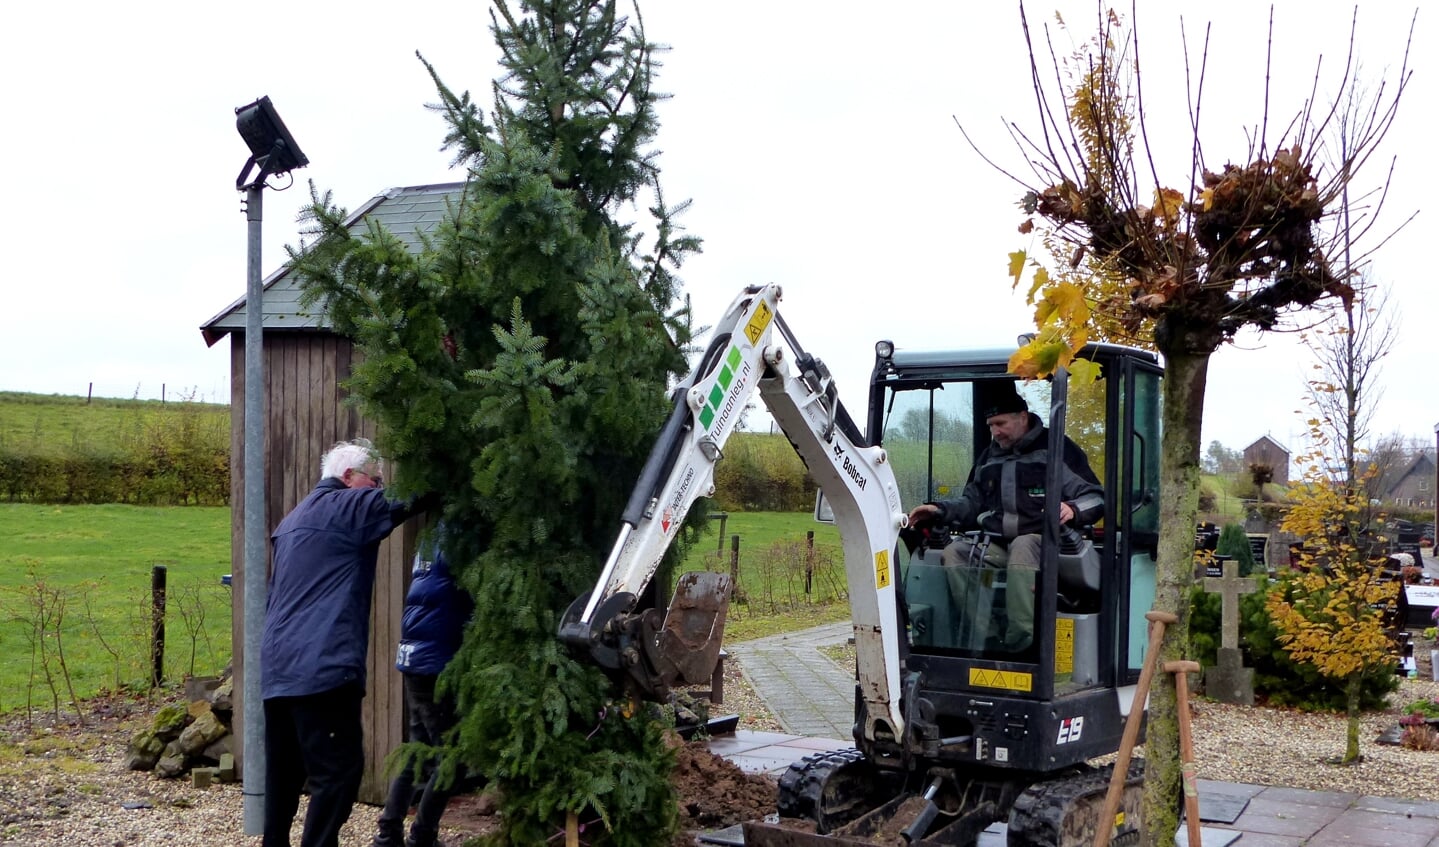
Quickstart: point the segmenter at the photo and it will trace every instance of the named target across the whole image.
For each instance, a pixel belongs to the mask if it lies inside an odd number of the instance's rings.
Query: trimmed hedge
[[[817,487],[810,477],[804,464],[785,437],[776,434],[737,432],[726,441],[723,459],[716,465],[713,507],[724,511],[778,511],[785,512],[808,511],[813,508]]]
[[[230,492],[229,417],[182,403],[155,408],[136,405],[122,432],[115,438],[72,437],[62,446],[56,446],[57,438],[0,438],[0,498],[13,502],[84,504],[118,503],[140,505],[228,505]]]

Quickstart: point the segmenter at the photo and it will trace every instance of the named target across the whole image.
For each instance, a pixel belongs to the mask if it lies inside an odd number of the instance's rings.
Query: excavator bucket
[[[709,572],[690,572],[681,576],[657,640],[661,660],[659,666],[673,668],[675,674],[689,684],[708,683],[718,660],[731,591],[731,581],[728,575]]]

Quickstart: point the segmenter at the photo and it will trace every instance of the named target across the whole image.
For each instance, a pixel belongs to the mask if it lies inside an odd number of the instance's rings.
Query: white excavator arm
[[[858,686],[866,705],[865,738],[901,738],[899,647],[903,634],[898,617],[896,543],[907,518],[884,449],[868,445],[842,406],[827,368],[800,348],[778,312],[781,289],[773,284],[746,288],[726,311],[702,360],[677,389],[675,409],[661,433],[622,516],[621,530],[593,591],[574,602],[559,629],[565,642],[589,652],[597,663],[623,677],[644,697],[658,700],[679,680],[694,684],[708,681],[718,656],[730,589],[726,574],[685,573],[663,622],[658,609],[638,610],[639,601],[696,498],[712,494],[715,466],[744,409],[757,392],[808,468],[832,508],[841,535],[858,661]]]

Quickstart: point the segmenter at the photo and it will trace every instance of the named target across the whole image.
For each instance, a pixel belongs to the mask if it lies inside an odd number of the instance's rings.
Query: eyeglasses
[[[366,476],[373,484],[373,488],[382,488],[384,484],[383,474],[372,474],[361,469],[354,469],[354,472]]]

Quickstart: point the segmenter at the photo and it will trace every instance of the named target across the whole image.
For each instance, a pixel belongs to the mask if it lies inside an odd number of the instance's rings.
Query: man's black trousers
[[[264,700],[266,761],[263,847],[290,847],[289,833],[299,804],[300,795],[308,780],[310,799],[299,847],[338,847],[340,829],[350,815],[362,780],[364,761],[361,717],[362,687],[356,683],[310,695],[272,698]]]

